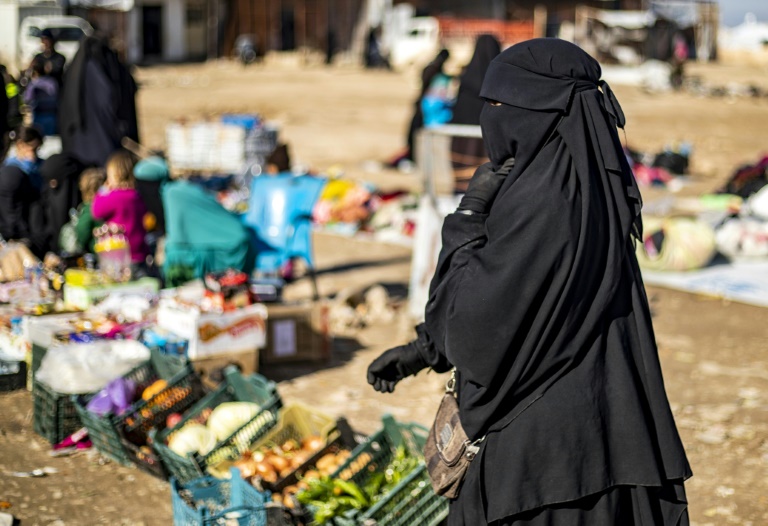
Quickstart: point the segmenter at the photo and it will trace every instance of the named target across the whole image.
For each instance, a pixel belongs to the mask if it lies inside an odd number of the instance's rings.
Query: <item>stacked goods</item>
[[[176,424],[160,431],[152,430],[150,434],[155,451],[159,454],[170,474],[183,483],[205,475],[209,467],[219,465],[223,462],[236,459],[276,424],[278,411],[282,404],[274,383],[256,374],[244,377],[232,366],[225,369],[225,379],[218,388],[205,396],[181,417]]]
[[[185,360],[162,355],[158,350],[152,350],[151,360],[137,367],[126,375],[113,381],[95,395],[72,398],[78,413],[95,447],[105,455],[122,464],[135,464],[142,469],[161,477],[165,475],[161,461],[151,448],[148,434],[151,429],[164,429],[169,421],[173,422],[172,416],[184,411],[200,399],[205,393],[200,379]]]
[[[211,312],[224,312],[236,310],[251,305],[252,301],[248,280],[248,275],[243,272],[230,269],[223,272],[207,274],[204,279],[205,287],[205,291],[202,304],[203,310]]]

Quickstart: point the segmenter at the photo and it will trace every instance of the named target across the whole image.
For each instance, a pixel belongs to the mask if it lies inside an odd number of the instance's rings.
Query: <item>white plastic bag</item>
[[[150,350],[140,343],[130,340],[118,340],[116,341],[102,341],[85,344],[73,344],[50,348],[43,359],[40,367],[36,373],[36,379],[52,388],[56,392],[66,394],[81,394],[99,391],[112,380],[125,375],[135,367],[150,359]]]
[[[644,218],[644,236],[651,236],[655,231],[663,230],[665,238],[659,253],[654,255],[648,253],[643,243],[637,243],[636,251],[638,262],[641,268],[650,270],[683,271],[698,269],[707,265],[712,259],[716,253],[715,232],[707,223],[686,217],[654,218]]]

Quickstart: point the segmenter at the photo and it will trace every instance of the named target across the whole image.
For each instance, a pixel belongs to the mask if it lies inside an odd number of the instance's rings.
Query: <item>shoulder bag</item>
[[[446,389],[436,415],[435,420],[428,436],[424,451],[426,465],[435,493],[452,499],[457,497],[462,483],[471,462],[479,451],[481,444],[485,437],[479,439],[473,442],[468,437],[461,424],[459,417],[459,408],[456,395],[456,369],[454,368],[450,378],[446,385]]]

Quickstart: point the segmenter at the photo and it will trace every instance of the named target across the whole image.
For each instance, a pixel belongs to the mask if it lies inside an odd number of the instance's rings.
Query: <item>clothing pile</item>
[[[638,183],[643,186],[664,186],[673,191],[679,188],[677,177],[682,176],[688,173],[692,148],[689,144],[684,143],[676,147],[667,147],[659,153],[642,153],[625,147],[625,154]]]
[[[329,182],[324,189],[319,200],[314,209],[313,218],[315,224],[325,230],[346,235],[354,235],[361,232],[375,235],[377,240],[394,241],[412,237],[415,229],[418,201],[415,196],[402,191],[386,192],[379,192],[372,185],[337,179]]]

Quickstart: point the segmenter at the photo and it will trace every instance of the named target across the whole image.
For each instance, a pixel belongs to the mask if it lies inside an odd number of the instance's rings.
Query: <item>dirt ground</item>
[[[649,291],[668,393],[695,475],[687,486],[693,524],[697,526],[768,525],[768,318],[764,309],[651,287]],[[347,177],[371,181],[388,188],[419,188],[419,176],[381,170],[375,162],[388,158],[403,146],[405,132],[417,86],[414,78],[392,73],[314,67],[299,69],[288,59],[245,69],[230,63],[154,67],[139,71],[141,139],[148,147],[163,148],[165,123],[175,119],[195,119],[224,112],[257,112],[280,124],[282,137],[290,144],[293,157],[321,171],[333,166],[343,169]],[[169,486],[134,469],[100,463],[94,454],[57,459],[47,456],[48,445],[32,432],[30,395],[25,392],[0,395],[0,497],[23,525],[159,525],[172,523]],[[683,140],[693,143],[693,183],[683,191],[690,194],[716,188],[739,163],[752,161],[767,150],[765,132],[768,119],[768,99],[697,98],[686,94],[647,94],[638,89],[613,86],[628,117],[627,138],[631,147],[654,151]],[[377,395],[365,383],[364,370],[380,351],[407,340],[411,323],[401,315],[395,323],[371,326],[335,340],[333,361],[319,368],[304,366],[272,368],[262,372],[278,381],[284,400],[304,402],[334,415],[345,415],[360,431],[374,431],[382,413],[427,424],[434,413],[443,378],[427,373],[403,382],[393,395]],[[409,274],[410,249],[320,234],[315,237],[321,294],[330,295],[345,287],[384,283],[397,299],[405,299]],[[737,81],[768,87],[768,71],[758,67],[693,66],[689,72],[717,85]],[[39,479],[12,478],[3,472],[45,467],[55,467],[59,472]],[[290,295],[308,295],[306,284],[298,283]],[[645,193],[647,203],[663,195],[659,191]]]

